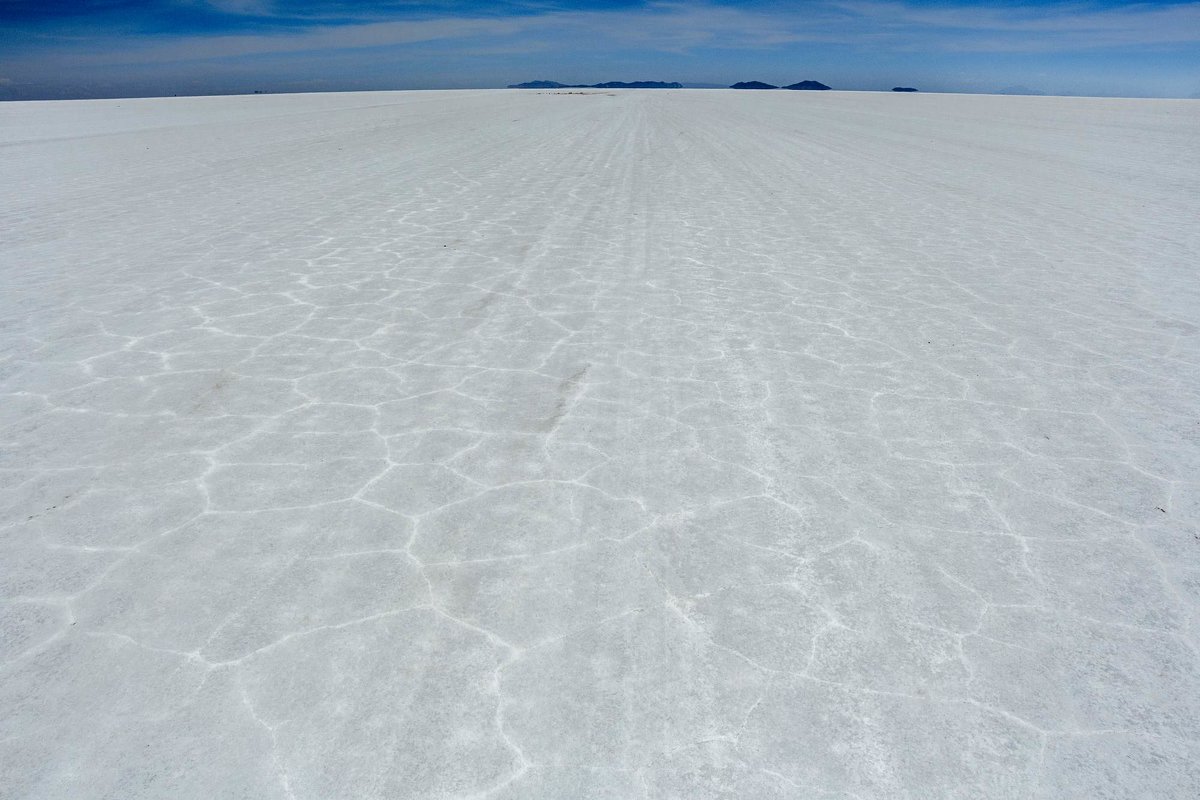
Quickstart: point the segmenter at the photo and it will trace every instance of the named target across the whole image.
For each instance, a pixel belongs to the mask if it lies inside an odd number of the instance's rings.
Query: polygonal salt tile
[[[1047,730],[1068,727],[1095,730],[1120,730],[1195,739],[1200,731],[1200,663],[1194,649],[1178,638],[1160,632],[1113,625],[1103,625],[1046,610],[994,607],[984,617],[979,636],[964,639],[964,651],[975,672],[970,694],[983,702],[1003,708]]]
[[[965,785],[989,798],[1027,796],[1033,787],[1042,742],[1039,732],[1005,715],[963,702],[948,702],[861,691],[799,679],[777,679],[749,719],[740,741],[744,748],[755,754],[755,763],[801,787],[814,786],[852,796],[889,797],[905,794],[915,787],[931,796],[956,796]]]
[[[520,760],[498,726],[495,674],[502,657],[486,638],[429,610],[415,610],[294,638],[255,656],[238,669],[249,701],[262,723],[274,729],[279,762],[297,796],[373,796],[416,799],[434,796],[464,796],[496,786],[519,768]],[[438,670],[427,670],[428,661],[439,653],[455,653]]]
[[[660,607],[625,616],[528,652],[503,671],[502,686],[506,726],[532,762],[549,767],[596,763],[625,770],[652,764],[665,755],[700,739],[734,734],[761,693],[767,678],[740,658],[705,642],[676,613]]]
[[[830,617],[820,604],[820,597],[798,581],[794,583],[785,583],[726,587],[678,601],[685,614],[699,625],[713,642],[737,653],[768,670],[795,672],[804,670],[808,664],[816,635],[828,624]]]
[[[660,602],[660,593],[635,548],[625,543],[600,542],[562,551],[526,557],[429,565],[425,570],[437,606],[518,646],[528,646],[599,623],[605,619]]]
[[[485,485],[493,486],[505,483],[545,479],[571,480],[579,477],[606,459],[592,447],[547,441],[545,437],[534,434],[497,434],[482,439],[478,445],[457,455],[451,463],[456,470]]]
[[[1141,736],[1118,731],[1092,733],[1082,732],[1051,736],[1047,744],[1041,779],[1035,796],[1047,800],[1092,800],[1096,798],[1146,797],[1151,798],[1186,798],[1200,795],[1200,744],[1184,739]]]
[[[666,513],[703,508],[725,501],[761,494],[765,488],[763,481],[744,468],[716,461],[699,452],[690,449],[681,452],[655,451],[616,457],[589,473],[586,482],[614,495],[639,499],[651,512]]]
[[[34,527],[48,543],[85,547],[116,547],[131,546],[183,525],[204,511],[207,503],[198,486],[193,481],[141,490],[136,489],[90,490],[61,507],[44,513],[35,520]]]
[[[1186,610],[1181,608],[1154,555],[1146,546],[1130,538],[1076,541],[1030,541],[1029,564],[1041,579],[1047,607],[1080,614],[1101,621],[1169,631],[1178,630],[1187,616]]]
[[[304,465],[288,463],[270,464],[232,464],[215,467],[205,479],[211,503],[210,508],[215,511],[249,511],[314,505],[348,499],[352,497],[386,469],[386,461],[343,458],[335,460]]]
[[[626,538],[645,525],[641,508],[631,501],[615,498],[590,487],[554,482],[531,482],[484,491],[468,499],[436,510],[421,521],[412,550],[425,563],[447,562],[511,556],[526,556],[592,542]]]
[[[483,488],[452,470],[436,464],[397,464],[389,468],[362,493],[362,498],[406,515],[418,515],[428,513],[478,494]]]
[[[330,371],[303,378],[296,382],[297,390],[317,402],[372,406],[405,398],[414,394],[414,389],[403,377],[390,370],[378,368],[355,368]]]
[[[11,662],[43,645],[68,626],[68,615],[64,606],[42,602],[18,600],[0,603],[0,664]]]
[[[364,618],[428,602],[428,587],[415,563],[403,553],[368,553],[359,555],[308,557],[293,561],[287,568],[265,580],[253,598],[224,622],[200,650],[203,657],[213,661],[236,660],[297,633],[322,627],[343,625]]]

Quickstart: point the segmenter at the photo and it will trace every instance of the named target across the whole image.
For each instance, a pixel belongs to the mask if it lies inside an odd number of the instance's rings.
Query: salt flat
[[[7,798],[1191,798],[1200,794],[1200,102],[827,93],[690,91],[558,93],[479,91],[32,103],[0,105],[0,753],[0,796]]]

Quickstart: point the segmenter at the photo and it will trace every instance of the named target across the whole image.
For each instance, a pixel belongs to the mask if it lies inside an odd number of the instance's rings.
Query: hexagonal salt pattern
[[[436,92],[5,104],[0,114],[0,685],[0,797],[8,798],[981,798],[1193,798],[1200,795],[1200,280],[1200,103],[917,95],[617,91],[584,93]]]

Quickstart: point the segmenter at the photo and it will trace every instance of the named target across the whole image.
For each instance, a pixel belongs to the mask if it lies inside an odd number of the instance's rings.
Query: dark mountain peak
[[[759,81],[749,81],[747,82],[738,82],[729,87],[732,89],[754,89],[758,90],[775,89],[780,87]]]
[[[1021,85],[1017,86],[1012,86],[997,90],[994,94],[1011,95],[1044,96],[1044,92]]]
[[[918,92],[918,89],[910,87],[893,87],[891,91],[893,92],[912,93]]]
[[[667,88],[674,89],[683,88],[683,84],[676,82],[648,81],[636,81],[630,82],[612,81],[590,85],[570,84],[565,84],[554,81],[540,80],[510,85],[506,88],[515,89],[555,89],[578,88],[596,88],[600,89],[629,88],[643,89],[654,88]]]
[[[558,82],[545,80],[536,80],[523,83],[509,85],[507,88],[514,89],[543,89],[566,88],[566,85]]]
[[[792,90],[830,90],[831,87],[818,81],[809,80],[806,80],[784,87],[785,89]]]
[[[591,88],[639,88],[643,89],[654,88],[667,88],[674,89],[683,88],[683,84],[676,82],[648,81],[635,81],[631,82],[611,81],[610,82],[600,83],[592,85]]]

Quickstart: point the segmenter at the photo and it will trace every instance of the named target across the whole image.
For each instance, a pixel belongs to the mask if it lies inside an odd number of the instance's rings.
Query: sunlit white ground
[[[0,796],[7,798],[1192,798],[1200,794],[1200,623],[1200,102],[823,93],[493,91],[3,104],[0,114]]]

